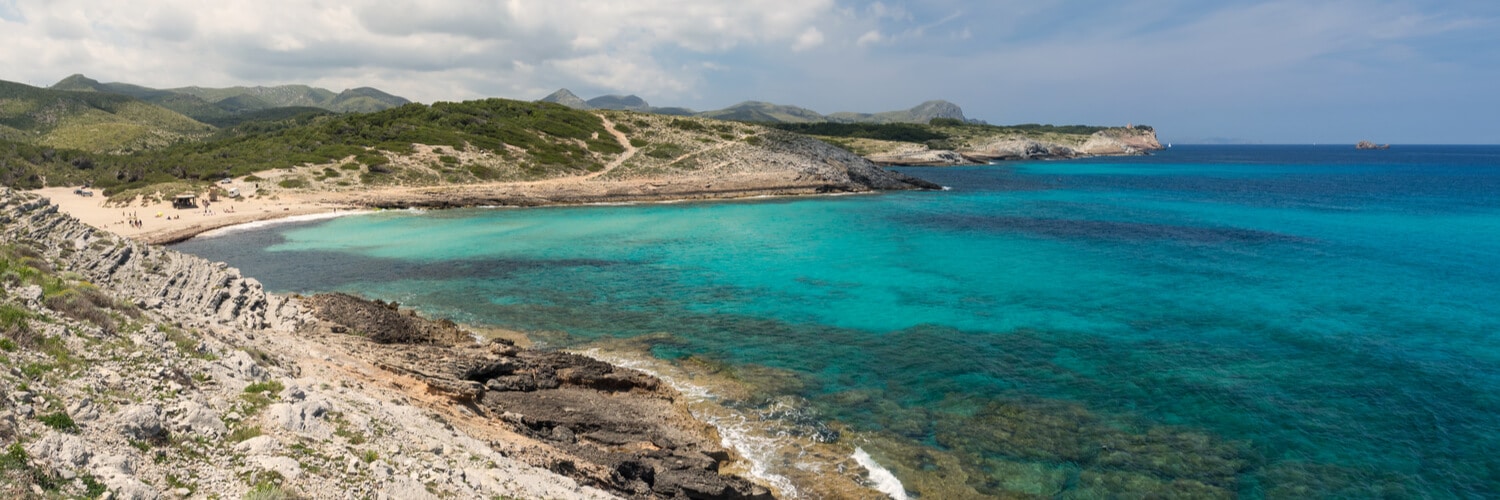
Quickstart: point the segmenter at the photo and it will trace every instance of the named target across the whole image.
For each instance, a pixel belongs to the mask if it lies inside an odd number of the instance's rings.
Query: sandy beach
[[[96,192],[93,196],[84,196],[74,193],[74,187],[53,187],[31,191],[50,199],[62,211],[93,227],[150,244],[165,244],[184,240],[201,233],[222,227],[286,217],[333,213],[358,208],[351,205],[325,200],[321,193],[280,193],[274,198],[246,197],[210,202],[206,208],[201,201],[196,208],[173,208],[170,200],[157,203],[132,203],[127,206],[110,206],[105,197]],[[140,220],[139,227],[130,223],[131,219]]]

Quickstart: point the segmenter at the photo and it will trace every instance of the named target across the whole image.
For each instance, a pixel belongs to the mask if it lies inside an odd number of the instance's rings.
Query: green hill
[[[177,180],[204,181],[274,169],[329,164],[323,176],[339,177],[353,183],[371,184],[418,181],[414,176],[439,175],[439,180],[465,181],[506,179],[523,180],[585,173],[600,169],[607,159],[624,151],[595,115],[558,105],[493,99],[458,103],[412,104],[373,113],[340,115],[307,113],[276,121],[255,121],[227,129],[207,140],[127,155],[92,158],[98,164],[91,179],[96,186],[112,191]],[[495,160],[491,164],[476,162],[428,165],[406,170],[392,162],[416,154],[413,143]],[[494,167],[500,162],[514,169],[503,172]]]
[[[17,83],[0,81],[0,139],[54,147],[96,151],[120,151],[155,147],[204,136],[212,132],[213,127],[173,111],[124,94],[93,91],[75,91],[44,89]]]
[[[909,109],[875,113],[863,113],[841,112],[828,115],[828,121],[848,123],[893,123],[926,124],[934,119],[943,118],[967,121],[961,108],[957,105],[947,101],[939,100],[925,102]]]
[[[788,123],[806,123],[827,121],[826,117],[814,111],[796,106],[780,105],[765,102],[753,101],[746,101],[724,109],[704,112],[696,115],[702,117],[723,120],[753,122]]]
[[[335,93],[330,90],[302,85],[267,86],[218,88],[188,87],[173,89],[169,91],[194,96],[213,103],[226,103],[241,111],[265,109],[276,107],[314,107],[336,112],[373,112],[401,106],[411,101],[370,87],[362,87]]]
[[[286,115],[299,113],[308,108],[317,108],[335,112],[374,112],[407,104],[409,100],[369,87],[350,89],[337,94],[329,90],[302,85],[289,85],[270,87],[240,87],[220,88],[188,87],[164,90],[123,83],[102,83],[78,74],[66,78],[51,86],[51,90],[83,91],[126,95],[171,110],[198,121],[219,127],[233,126],[254,119],[243,115],[276,108],[292,108],[298,111],[280,113]]]

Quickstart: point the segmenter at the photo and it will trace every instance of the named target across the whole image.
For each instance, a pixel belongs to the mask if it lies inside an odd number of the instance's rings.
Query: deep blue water
[[[1152,156],[904,171],[952,187],[951,191],[713,203],[381,213],[232,233],[182,243],[175,248],[232,264],[275,290],[306,292],[341,290],[392,300],[464,322],[567,333],[565,343],[658,333],[651,352],[665,360],[692,356],[736,366],[762,365],[794,374],[771,389],[798,395],[820,420],[884,440],[870,451],[910,486],[956,462],[965,475],[943,475],[980,494],[1141,495],[1500,497],[1500,191],[1500,146],[1398,146],[1386,152],[1312,146],[1179,146]]]

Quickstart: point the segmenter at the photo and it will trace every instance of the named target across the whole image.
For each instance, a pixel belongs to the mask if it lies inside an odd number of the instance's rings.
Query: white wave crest
[[[894,500],[909,500],[903,485],[892,472],[879,464],[866,452],[861,448],[857,448],[851,457],[868,471],[868,477],[875,489],[887,495]]]
[[[206,238],[220,236],[241,231],[257,229],[279,224],[322,220],[346,216],[373,213],[373,211],[356,210],[300,215],[281,218],[250,222],[223,227],[203,232],[194,237],[199,238]]]
[[[722,415],[696,411],[691,411],[695,417],[717,428],[721,438],[721,445],[737,451],[750,464],[750,475],[770,485],[784,498],[801,498],[800,494],[789,478],[771,471],[770,463],[774,461],[782,444],[773,436],[764,435],[754,421],[739,412]],[[716,397],[706,388],[671,376],[640,360],[610,355],[596,348],[577,353],[612,364],[641,371],[660,379],[692,401],[713,401]]]

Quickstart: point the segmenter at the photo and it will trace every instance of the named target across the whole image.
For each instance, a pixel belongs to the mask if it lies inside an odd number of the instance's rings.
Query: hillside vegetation
[[[362,87],[335,93],[329,90],[303,85],[288,85],[269,87],[238,87],[220,88],[188,87],[173,89],[156,89],[125,83],[104,83],[79,75],[72,75],[53,85],[50,89],[125,95],[171,110],[201,122],[219,127],[227,127],[258,119],[255,114],[281,108],[303,110],[314,108],[338,113],[351,112],[374,112],[404,105],[411,101],[368,87]]]
[[[699,112],[683,107],[654,107],[636,95],[610,95],[600,96],[586,101],[567,89],[561,89],[539,100],[583,110],[624,110],[678,116],[691,116],[721,120],[760,123],[764,124],[833,122],[838,123],[902,123],[925,124],[934,119],[953,119],[963,122],[983,123],[967,119],[958,105],[942,100],[927,101],[909,109],[873,113],[839,112],[825,115],[803,107],[758,101],[746,101],[722,109]]]
[[[201,182],[271,170],[311,165],[328,165],[318,176],[352,184],[493,180],[530,180],[595,171],[624,150],[594,114],[549,104],[492,99],[460,103],[412,104],[375,113],[338,115],[306,113],[279,121],[259,121],[224,130],[201,142],[183,143],[128,155],[102,155],[12,142],[0,143],[0,167],[11,186],[38,187],[44,178],[48,184],[87,183],[111,191],[182,180]],[[397,167],[405,157],[428,151],[434,146],[452,154],[422,166],[421,173]],[[420,179],[424,175],[437,175],[435,179]]]
[[[176,112],[119,94],[49,90],[11,82],[0,81],[0,139],[46,146],[101,152],[122,152],[163,146],[186,140],[195,140],[213,132],[214,128]]]

